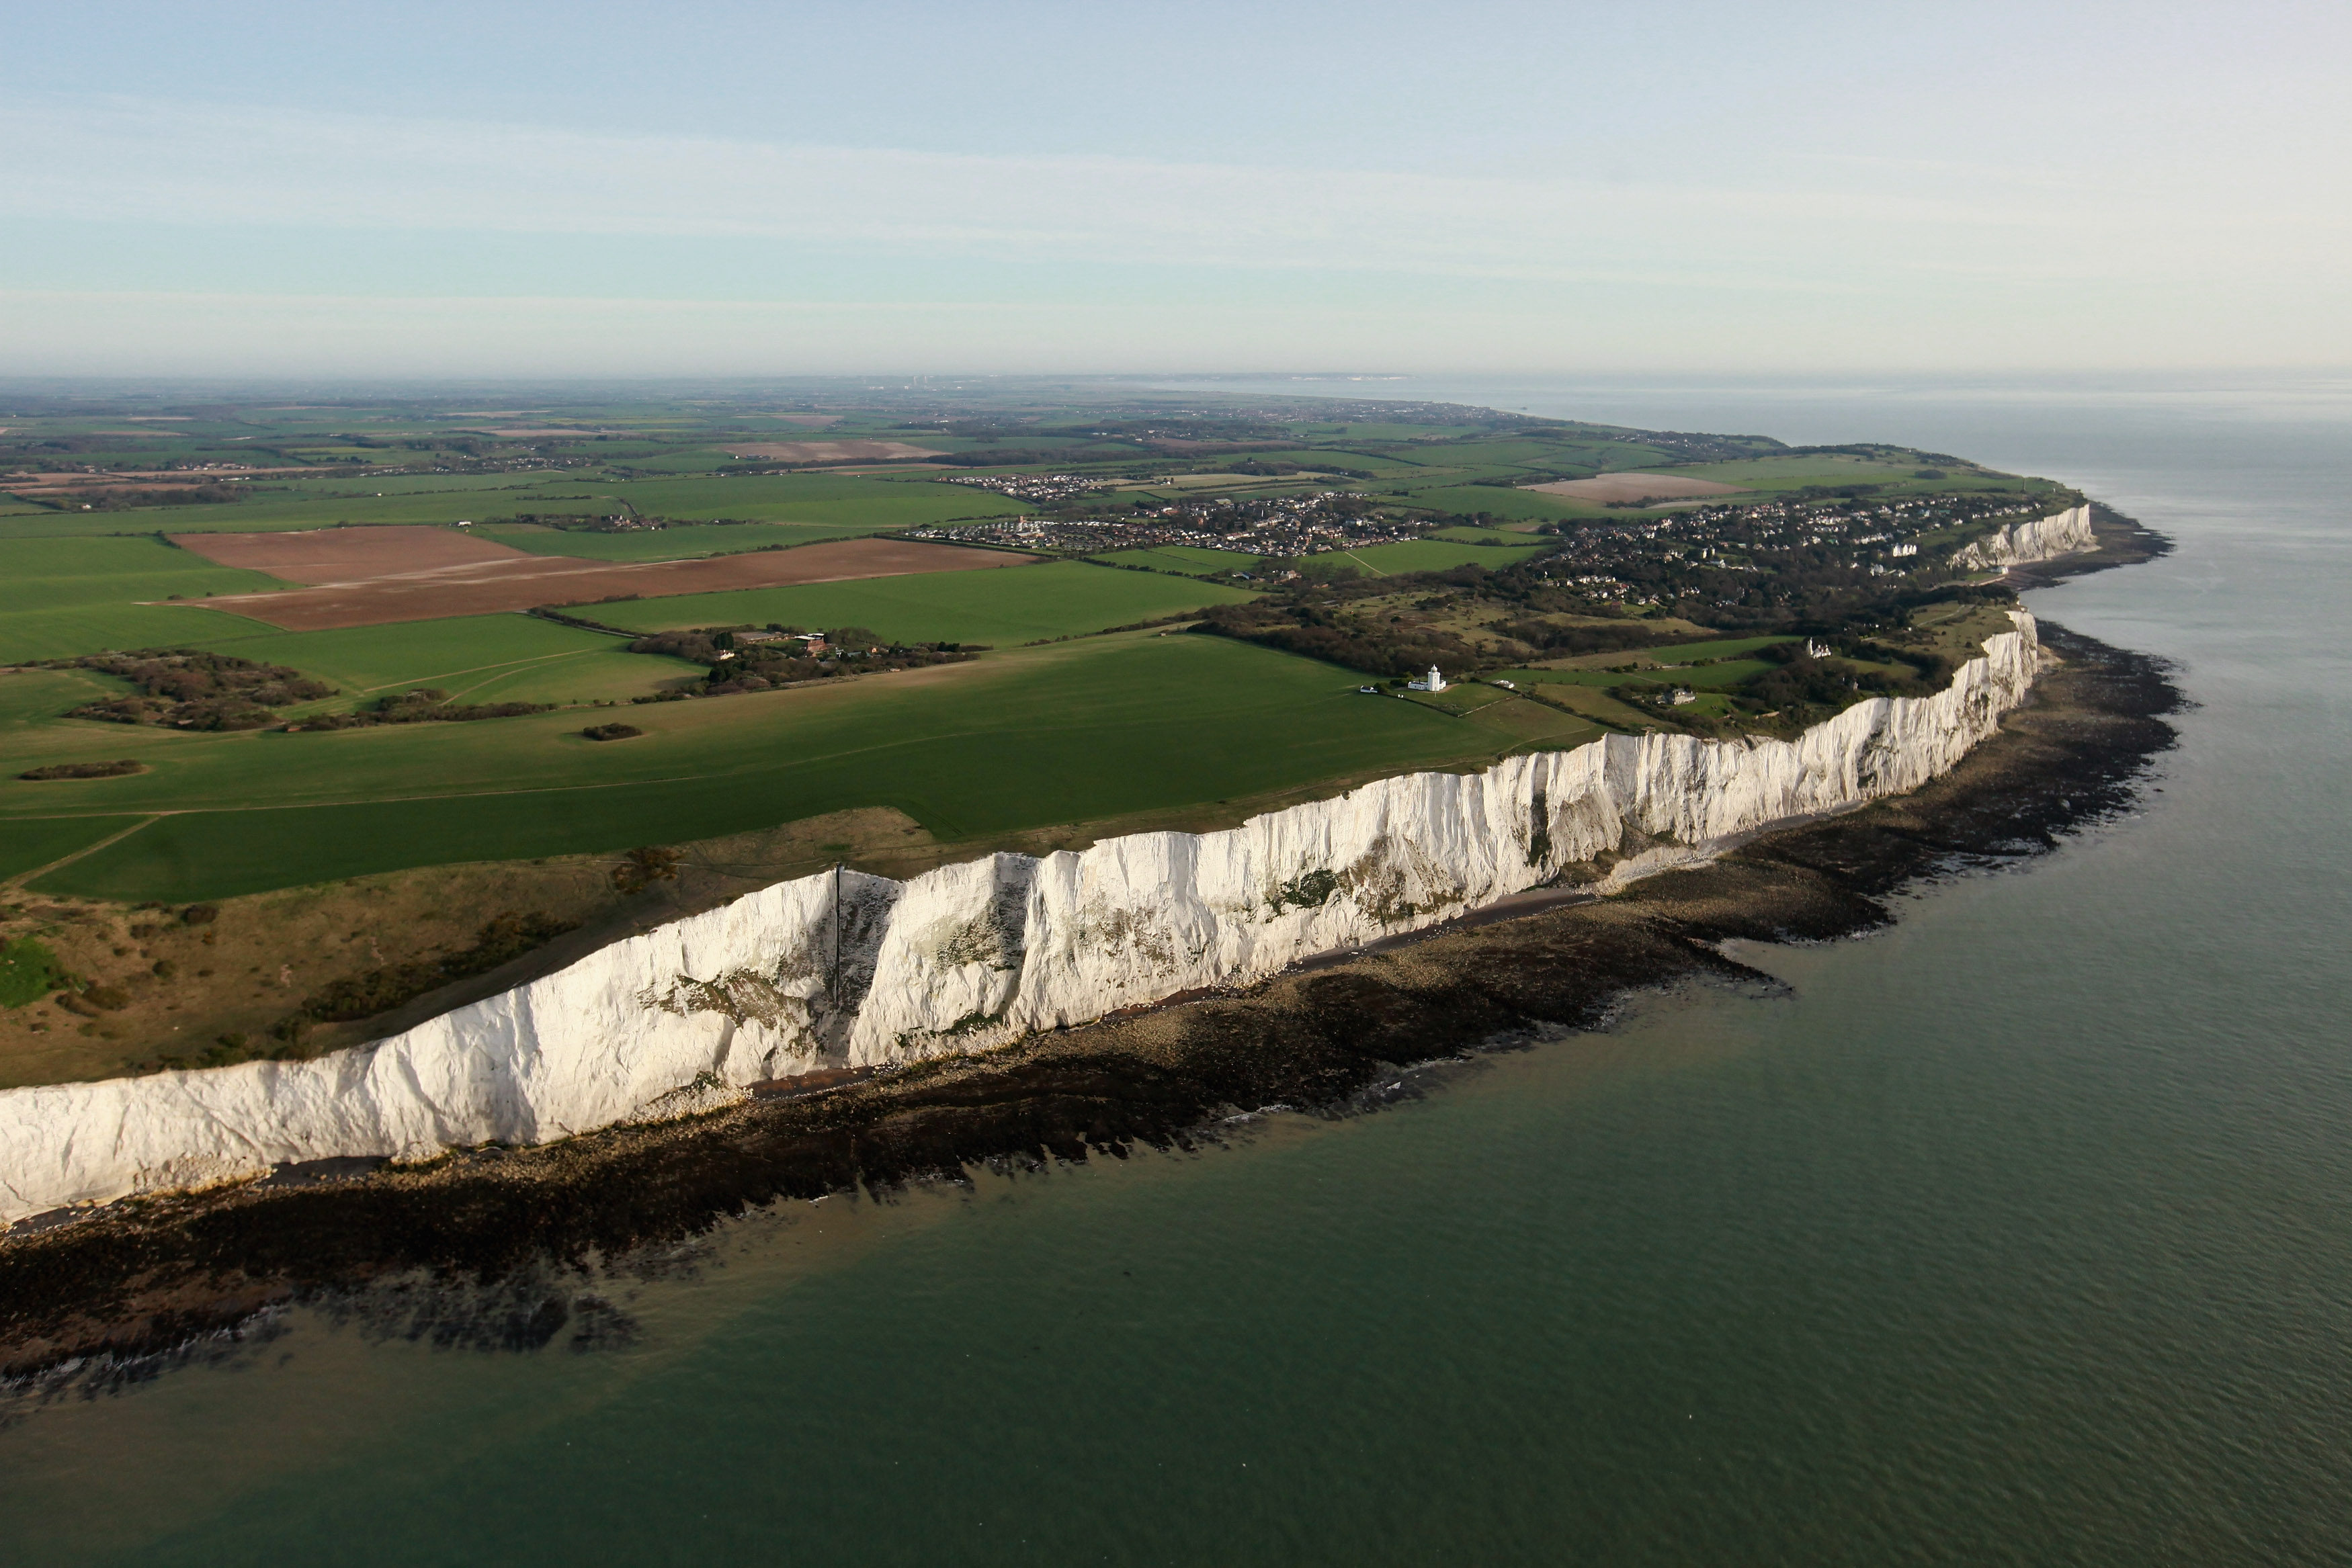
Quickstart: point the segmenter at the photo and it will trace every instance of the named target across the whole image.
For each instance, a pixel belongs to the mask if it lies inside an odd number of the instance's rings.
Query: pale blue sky
[[[88,0],[5,16],[11,93],[0,104],[0,373],[630,374],[1349,368],[1448,371],[2126,370],[2352,365],[2350,8],[2338,4],[1638,5],[992,4],[151,5]]]

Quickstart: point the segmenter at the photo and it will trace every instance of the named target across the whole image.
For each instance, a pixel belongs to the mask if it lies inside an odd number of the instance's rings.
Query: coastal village
[[[1153,504],[1139,502],[1133,514],[1059,518],[1027,517],[974,521],[912,530],[908,537],[940,541],[1086,554],[1161,546],[1202,548],[1266,557],[1295,557],[1418,539],[1450,520],[1377,510],[1370,497],[1355,491],[1327,490],[1294,496],[1263,497],[1228,497]]]

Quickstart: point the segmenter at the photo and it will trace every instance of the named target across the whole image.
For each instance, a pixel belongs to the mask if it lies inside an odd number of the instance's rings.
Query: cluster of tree
[[[306,730],[332,730],[426,722],[467,722],[549,711],[552,705],[515,702],[466,705],[451,705],[446,691],[427,687],[382,696],[356,712],[313,716],[292,727]]]
[[[75,489],[33,497],[56,510],[110,512],[151,507],[229,503],[243,499],[247,493],[245,486],[211,483],[191,486],[168,488],[138,487]]]
[[[703,695],[725,695],[839,675],[968,661],[982,646],[947,643],[907,644],[886,639],[866,627],[845,626],[824,632],[821,649],[797,640],[802,629],[774,622],[763,630],[747,625],[673,631],[641,637],[629,643],[630,652],[664,655],[707,666]]]
[[[543,527],[562,531],[613,533],[657,530],[678,526],[747,526],[754,520],[720,517],[707,519],[675,519],[664,516],[558,514],[519,513],[498,520],[506,523]]]
[[[43,667],[90,669],[122,680],[133,686],[136,694],[76,707],[68,716],[212,731],[260,728],[277,721],[275,708],[334,695],[336,687],[307,677],[296,669],[194,649],[151,649],[121,653],[111,653],[47,662]]]
[[[1421,626],[1382,623],[1349,613],[1333,597],[1307,592],[1276,596],[1249,603],[1212,606],[1191,629],[1194,632],[1229,637],[1323,660],[1379,675],[1409,676],[1423,673],[1433,663],[1456,671],[1487,661],[1480,652],[1451,632]]]

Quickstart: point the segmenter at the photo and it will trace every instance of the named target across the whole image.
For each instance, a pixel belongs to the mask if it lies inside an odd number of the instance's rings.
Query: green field
[[[1002,646],[1101,630],[1252,597],[1244,591],[1150,573],[1123,571],[1066,561],[978,571],[932,573],[665,598],[595,606],[588,613],[612,625],[644,631],[729,624],[773,622],[818,628],[856,625],[907,642],[943,641]]]
[[[63,858],[142,821],[140,816],[75,815],[27,820],[0,820],[0,879],[14,878]],[[80,802],[68,793],[100,781],[61,781],[37,787],[58,792],[56,803],[60,810],[75,810]]]
[[[221,567],[152,538],[0,539],[0,662],[71,656],[110,648],[137,648],[183,641],[232,619],[241,627],[259,624],[215,612],[139,601],[200,600],[208,593],[250,593],[286,586],[261,573]]]
[[[1425,537],[1434,539],[1459,542],[1509,546],[1513,547],[1542,542],[1528,532],[1499,527],[1474,527],[1466,526],[1438,530]]]
[[[271,731],[178,737],[156,773],[81,785],[93,817],[163,808],[177,811],[43,880],[42,890],[129,899],[214,897],[414,865],[593,852],[737,832],[856,806],[898,806],[945,840],[1255,795],[1340,776],[1476,762],[1541,735],[1356,695],[1357,674],[1224,639],[1138,633],[1029,650],[908,677],[885,675],[829,686],[631,708],[626,716],[649,733],[620,746],[597,746],[579,738],[577,713],[479,723],[290,735]],[[0,829],[14,841],[67,842],[95,822],[60,823],[54,787],[0,781]]]
[[[1251,553],[1197,547],[1164,546],[1121,550],[1090,558],[1124,565],[1136,565],[1188,575],[1208,576],[1234,571],[1252,571],[1263,559]]]
[[[1601,514],[1600,507],[1562,497],[1515,487],[1464,485],[1452,486],[1416,488],[1402,498],[1408,505],[1462,514],[1485,513],[1515,521],[1552,521],[1573,517]]]

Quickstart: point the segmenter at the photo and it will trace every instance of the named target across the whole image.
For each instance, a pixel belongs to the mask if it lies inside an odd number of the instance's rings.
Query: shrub
[[[143,771],[143,765],[133,758],[114,761],[60,764],[33,768],[18,775],[20,779],[31,781],[44,781],[121,777]]]
[[[178,967],[175,962],[168,958],[160,958],[153,963],[152,972],[159,978],[167,980],[175,977],[178,972]]]
[[[612,874],[616,890],[625,894],[634,894],[656,881],[677,879],[676,868],[682,857],[677,851],[664,847],[647,846],[632,850],[621,864],[614,868]]]
[[[640,737],[645,732],[633,726],[622,723],[610,723],[584,727],[581,733],[591,741],[611,741]]]
[[[136,725],[162,725],[194,730],[233,730],[262,727],[275,719],[274,708],[333,695],[335,687],[306,677],[299,670],[189,648],[161,648],[53,661],[48,667],[82,667],[114,676],[135,687],[135,694],[75,708],[70,716]]]
[[[219,912],[216,906],[205,904],[190,905],[183,911],[182,919],[188,925],[206,925],[217,920]]]
[[[121,1009],[129,1005],[131,998],[119,988],[100,984],[89,987],[81,994],[81,999],[91,1008],[108,1011]]]
[[[315,716],[289,728],[307,730],[336,730],[387,725],[431,722],[467,722],[549,711],[552,705],[513,702],[475,705],[452,705],[446,701],[447,694],[436,688],[421,688],[385,697],[357,712]]]

